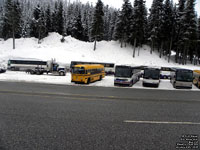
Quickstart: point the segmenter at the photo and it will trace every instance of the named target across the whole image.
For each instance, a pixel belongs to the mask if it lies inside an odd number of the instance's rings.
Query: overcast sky
[[[103,0],[102,1],[104,4],[105,5],[109,4],[107,5],[117,8],[121,8],[122,4],[123,4],[123,0]],[[196,0],[196,11],[198,11],[198,15],[200,15],[200,0]],[[94,6],[96,4],[97,0],[79,0],[84,3],[88,2],[92,2]],[[147,8],[150,8],[153,0],[146,0],[146,4]],[[178,0],[174,0],[174,3],[178,3]],[[130,0],[130,1],[133,5],[134,0]]]

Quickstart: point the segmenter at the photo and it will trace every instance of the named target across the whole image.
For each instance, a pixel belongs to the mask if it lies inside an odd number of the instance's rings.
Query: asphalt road
[[[200,149],[198,145],[200,137],[200,91],[177,90],[173,91],[159,90],[132,89],[126,88],[110,88],[82,86],[68,86],[26,83],[0,82],[0,150],[80,150],[166,150],[181,149],[181,147],[187,149],[186,146],[196,146],[196,149]]]

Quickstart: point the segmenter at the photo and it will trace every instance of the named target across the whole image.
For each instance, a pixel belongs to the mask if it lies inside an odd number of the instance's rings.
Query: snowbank
[[[22,38],[16,40],[16,48],[14,51],[12,48],[12,38],[6,41],[0,40],[0,63],[5,63],[6,65],[8,59],[17,58],[32,58],[44,60],[50,60],[53,58],[55,58],[57,62],[60,62],[64,64],[68,64],[72,61],[85,61],[106,62],[118,64],[126,64],[143,65],[160,66],[171,67],[169,66],[177,67],[181,67],[193,69],[200,69],[200,67],[196,67],[192,65],[181,66],[172,62],[170,63],[167,62],[167,59],[163,58],[160,59],[157,52],[153,52],[153,54],[150,54],[150,46],[144,46],[140,50],[140,54],[138,57],[138,49],[136,49],[136,56],[134,59],[132,56],[133,50],[131,46],[127,46],[126,48],[120,48],[120,43],[113,41],[109,42],[103,41],[97,43],[97,50],[93,52],[93,44],[95,43],[83,42],[75,39],[70,36],[65,37],[65,42],[61,44],[60,40],[62,36],[56,33],[50,33],[49,36],[43,39],[41,44],[38,44],[38,40],[34,38]]]

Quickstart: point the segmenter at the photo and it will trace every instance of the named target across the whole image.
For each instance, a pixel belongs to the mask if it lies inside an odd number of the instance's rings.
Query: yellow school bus
[[[103,65],[95,64],[84,64],[80,65],[76,65],[72,68],[71,81],[72,82],[79,83],[83,83],[88,84],[95,81],[99,80],[99,81],[103,78],[105,77],[105,70]]]
[[[193,84],[197,86],[199,89],[200,87],[200,70],[194,70],[193,73]]]

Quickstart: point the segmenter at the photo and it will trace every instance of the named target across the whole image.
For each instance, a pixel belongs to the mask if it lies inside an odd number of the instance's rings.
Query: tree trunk
[[[176,49],[175,62],[178,63],[178,59],[179,53],[178,48],[176,48]]]
[[[186,51],[185,58],[185,66],[187,63],[187,59],[189,46],[187,42],[186,50],[185,53]]]
[[[159,51],[160,54],[159,56],[161,59],[162,55],[162,54],[164,42],[162,41],[161,45],[161,49],[159,50],[160,52]]]
[[[120,40],[121,44],[121,48],[123,48],[123,42],[124,41]]]
[[[186,53],[186,44],[184,44],[184,50],[182,60],[182,64],[185,65]]]
[[[15,32],[13,28],[13,49],[15,49]]]
[[[94,52],[96,49],[96,41],[97,41],[95,36],[94,48]]]
[[[151,50],[150,52],[152,55],[152,52],[154,48],[154,41],[152,40]]]
[[[134,48],[133,53],[133,57],[135,57],[135,52],[137,39],[135,37],[134,42]]]
[[[140,53],[140,48],[143,46],[139,46],[138,51],[138,57]]]
[[[40,44],[41,36],[41,28],[39,26],[39,31],[38,35],[39,33],[38,38],[38,44]]]
[[[171,52],[172,46],[173,38],[171,37],[170,45],[168,57],[168,64],[170,61],[171,56]]]

